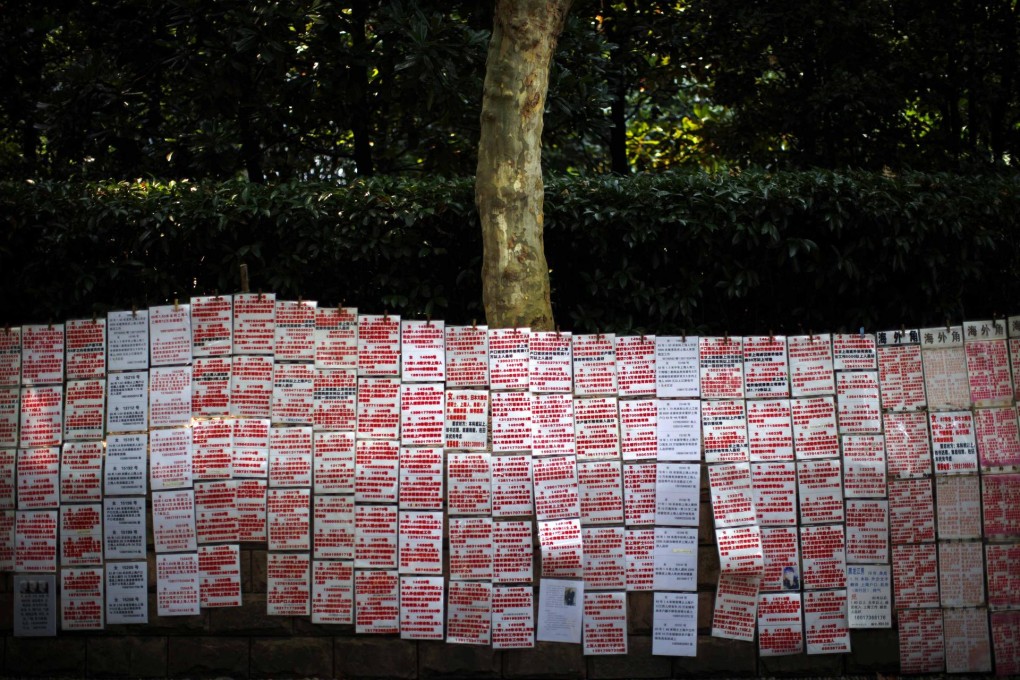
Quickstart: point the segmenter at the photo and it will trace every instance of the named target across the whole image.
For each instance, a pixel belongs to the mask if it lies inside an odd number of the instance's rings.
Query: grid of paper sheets
[[[193,615],[205,608],[242,606],[240,549],[265,545],[268,615],[308,616],[313,623],[354,625],[356,632],[515,649],[546,641],[581,644],[586,655],[627,653],[627,592],[653,591],[653,655],[693,656],[697,654],[699,535],[703,499],[709,500],[718,564],[712,635],[757,642],[761,655],[847,653],[851,628],[898,628],[902,672],[1015,672],[1020,641],[1020,426],[1017,413],[1020,317],[873,333],[724,337],[582,335],[459,326],[247,293],[204,297],[89,319],[0,330],[0,570],[16,572],[15,634],[55,634],[18,617],[19,608],[51,607],[62,631],[149,622],[148,554],[155,552],[156,616]]]

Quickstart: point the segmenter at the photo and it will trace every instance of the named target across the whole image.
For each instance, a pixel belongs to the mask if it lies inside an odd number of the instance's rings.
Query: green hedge
[[[1020,312],[1020,177],[804,172],[723,176],[668,174],[589,178],[551,178],[546,185],[546,249],[552,272],[554,312],[563,329],[668,332],[785,332],[927,325]],[[298,182],[276,185],[121,182],[99,183],[0,182],[2,320],[6,323],[56,320],[239,288],[238,264],[249,264],[252,289],[412,316],[432,316],[459,323],[483,319],[479,279],[481,242],[471,180],[380,178],[341,186]]]

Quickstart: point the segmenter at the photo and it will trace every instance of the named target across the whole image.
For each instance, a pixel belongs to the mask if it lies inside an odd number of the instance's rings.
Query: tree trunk
[[[572,0],[497,0],[493,30],[487,57],[475,191],[483,238],[482,287],[488,325],[495,327],[530,327],[537,330],[551,330],[555,327],[551,310],[549,272],[544,250],[543,227],[544,189],[541,164],[541,141],[550,62]]]

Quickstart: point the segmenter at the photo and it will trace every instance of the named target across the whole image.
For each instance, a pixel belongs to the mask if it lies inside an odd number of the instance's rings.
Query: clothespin
[[[431,314],[427,314],[426,317],[426,326],[431,328],[432,324]]]
[[[773,330],[771,329],[769,329],[769,338],[770,342],[774,341],[775,340],[775,336]]]
[[[814,340],[814,338],[813,329],[809,329],[809,342],[813,342]]]
[[[859,336],[862,337],[865,335],[865,330],[864,326],[860,326],[859,329]]]
[[[560,330],[560,326],[558,324],[555,326],[556,334],[558,339],[561,338],[562,335]]]
[[[687,337],[686,332],[686,328],[681,329],[681,334],[682,342],[686,343]]]
[[[94,311],[93,310],[92,319],[92,323],[95,324],[98,322],[97,315],[98,314]]]
[[[471,326],[473,330],[477,330],[477,319],[474,318],[473,317]]]
[[[261,289],[258,290],[258,291],[258,299],[261,300],[265,298]]]
[[[179,307],[179,301],[176,297],[173,302],[174,311],[178,311]]]
[[[384,310],[383,320],[386,322],[390,321],[389,320],[389,317],[388,310]]]
[[[728,331],[724,331],[724,344],[728,345],[731,343]]]
[[[137,315],[137,307],[134,305],[132,305],[131,312],[133,317],[136,317]]]

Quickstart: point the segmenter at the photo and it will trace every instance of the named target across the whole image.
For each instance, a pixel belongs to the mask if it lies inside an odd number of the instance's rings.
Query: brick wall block
[[[482,679],[501,678],[502,664],[500,653],[490,647],[484,646],[457,644],[449,644],[442,642],[423,641],[418,643],[419,678],[449,678]]]
[[[503,656],[503,678],[538,679],[577,679],[586,677],[586,665],[581,645],[542,642],[538,642],[535,649],[504,651]]]
[[[86,637],[74,637],[67,635],[54,638],[22,638],[6,637],[4,676],[9,677],[84,677],[86,673]]]
[[[224,676],[239,678],[249,677],[250,666],[249,661],[250,640],[244,637],[170,637],[168,647],[168,673],[169,677],[206,678]]]
[[[90,677],[116,678],[165,678],[167,673],[167,639],[163,637],[135,637],[91,637],[87,639],[87,659],[88,673]]]
[[[627,655],[601,656],[588,656],[588,676],[591,680],[632,678],[636,679],[671,678],[672,661],[670,657],[652,655],[652,637],[631,635],[628,640],[628,651]]]
[[[418,662],[417,647],[416,643],[389,637],[337,637],[334,642],[334,672],[336,677],[353,680],[381,678],[387,678],[412,680],[417,677]]]
[[[754,642],[744,642],[713,637],[706,635],[699,635],[697,645],[697,657],[676,657],[673,661],[673,677],[737,677],[752,676],[756,674],[757,650]]]
[[[292,616],[271,616],[267,614],[266,593],[248,593],[242,595],[242,607],[229,607],[208,609],[210,631],[217,634],[276,636],[293,634]]]
[[[321,637],[294,637],[292,638],[253,638],[251,645],[251,676],[258,678],[300,678],[305,677],[328,678],[333,676],[333,638]]]

